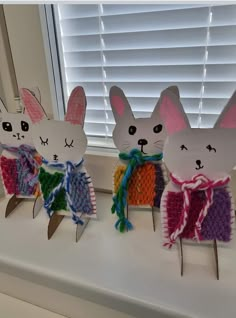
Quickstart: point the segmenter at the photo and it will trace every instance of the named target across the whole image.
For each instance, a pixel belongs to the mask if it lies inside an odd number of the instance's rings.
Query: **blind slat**
[[[158,49],[122,50],[106,51],[105,53],[106,61],[104,62],[104,66],[122,66],[153,65],[203,65],[205,52],[205,47],[195,47],[191,48],[182,48]],[[68,52],[64,55],[66,67],[101,67],[101,55],[99,51],[95,52]],[[212,46],[208,48],[208,58],[205,64],[235,64],[236,48],[236,44],[231,46],[223,47]]]

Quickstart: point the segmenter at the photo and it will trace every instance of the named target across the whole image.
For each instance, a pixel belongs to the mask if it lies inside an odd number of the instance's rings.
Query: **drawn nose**
[[[58,155],[54,154],[53,156],[54,160],[57,160],[58,159]]]
[[[20,133],[16,133],[17,137],[17,140],[20,140]]]
[[[139,145],[143,146],[148,144],[148,141],[145,139],[139,139],[138,141],[138,145]]]
[[[196,160],[196,164],[199,166],[201,166],[201,160]]]

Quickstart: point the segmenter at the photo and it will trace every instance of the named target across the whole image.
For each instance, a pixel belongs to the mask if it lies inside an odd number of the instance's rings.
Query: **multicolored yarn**
[[[185,229],[189,221],[189,216],[191,213],[192,205],[192,194],[199,191],[204,193],[204,200],[200,209],[198,212],[197,218],[194,223],[194,229],[192,239],[196,239],[198,241],[203,240],[201,235],[202,231],[202,224],[206,217],[213,203],[214,189],[221,187],[226,186],[230,180],[230,177],[226,177],[221,179],[215,180],[212,181],[205,176],[200,174],[193,177],[192,180],[186,181],[180,180],[173,175],[170,175],[172,182],[180,187],[182,192],[183,198],[183,205],[181,211],[178,215],[178,221],[174,229],[171,233],[168,233],[168,237],[167,241],[163,244],[170,249],[178,237],[181,237],[181,235]],[[175,205],[174,209],[178,208]]]
[[[128,189],[127,204],[135,206],[146,205],[153,207],[160,207],[160,202],[161,196],[164,190],[165,184],[164,175],[162,169],[162,163],[158,163],[146,162],[141,166],[137,167],[132,176],[129,182]],[[118,165],[115,171],[114,176],[114,193],[117,193],[125,171],[126,167],[125,165]]]
[[[39,191],[38,186],[38,170],[41,163],[41,158],[36,152],[36,150],[28,145],[22,145],[18,147],[11,147],[6,145],[2,145],[2,148],[7,151],[17,155],[19,158],[14,159],[1,156],[0,162],[3,181],[8,194],[24,195],[27,196],[34,195],[38,195]]]
[[[50,218],[55,211],[64,210],[70,210],[74,223],[83,225],[83,221],[77,213],[81,211],[81,214],[93,214],[94,212],[93,198],[91,198],[90,193],[90,189],[89,185],[91,181],[90,177],[85,174],[87,173],[78,171],[78,169],[84,161],[82,159],[78,164],[74,164],[68,160],[65,164],[63,163],[50,163],[43,159],[43,163],[52,168],[60,169],[64,172],[62,173],[55,172],[54,174],[47,173],[41,166],[39,177],[40,184],[44,199],[44,206]]]
[[[162,153],[156,155],[150,156],[144,156],[141,151],[137,149],[133,149],[129,154],[123,153],[119,153],[119,158],[128,162],[127,166],[123,172],[122,181],[121,179],[119,183],[119,187],[116,192],[113,198],[113,205],[111,211],[117,214],[118,218],[117,222],[115,224],[115,228],[122,232],[126,229],[131,230],[133,227],[131,223],[125,216],[124,210],[127,203],[128,195],[128,190],[131,179],[133,177],[134,173],[138,168],[146,163],[153,161],[160,161],[163,157]],[[147,166],[152,173],[152,165]]]

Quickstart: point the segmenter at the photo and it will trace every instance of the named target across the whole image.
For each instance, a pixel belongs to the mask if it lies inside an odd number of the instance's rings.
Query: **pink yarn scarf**
[[[201,237],[201,227],[202,223],[208,212],[209,208],[213,202],[213,198],[214,188],[226,185],[230,181],[230,177],[228,176],[224,178],[216,180],[211,180],[202,174],[196,175],[189,181],[182,181],[172,174],[169,175],[173,183],[180,186],[184,199],[183,206],[178,224],[173,232],[169,236],[169,240],[163,245],[166,247],[171,248],[172,246],[183,231],[186,225],[187,225],[189,213],[191,206],[190,207],[191,193],[194,191],[205,191],[206,199],[202,209],[199,214],[197,221],[195,224],[194,234],[195,234],[194,240],[195,238],[198,242]]]

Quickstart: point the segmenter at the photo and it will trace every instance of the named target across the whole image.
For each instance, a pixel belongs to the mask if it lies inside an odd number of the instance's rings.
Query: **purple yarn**
[[[28,164],[30,163],[28,162],[24,162],[22,166],[22,160],[16,159],[17,173],[18,171],[17,180],[17,185],[19,194],[26,195],[33,195],[35,191],[35,185],[31,185],[30,182],[27,181],[28,174],[33,174],[34,172],[34,168]]]
[[[156,181],[155,182],[155,191],[156,195],[154,199],[154,206],[160,208],[160,204],[162,195],[163,192],[165,187],[165,183],[162,169],[161,165],[157,163],[158,164],[154,164],[155,168]]]
[[[18,156],[17,160],[16,158],[17,176],[13,176],[17,179],[17,193],[21,194],[22,195],[33,195],[35,191],[35,187],[38,181],[37,174],[34,169],[38,169],[39,165],[34,156],[36,152],[35,148],[32,147],[28,145],[21,145],[18,147],[13,147],[6,145],[2,144],[2,148],[10,152],[18,155]]]
[[[74,172],[71,176],[71,184],[70,189],[71,189],[70,193],[72,202],[74,207],[76,211],[80,211],[87,214],[91,214],[93,213],[93,209],[91,200],[90,195],[90,191],[89,184],[91,181],[90,177],[87,177],[85,173],[78,172]]]
[[[202,224],[201,234],[204,240],[213,240],[215,239],[221,241],[226,242],[230,241],[231,237],[231,201],[230,194],[223,188],[219,188],[214,190],[213,203],[209,209],[208,213],[204,220]]]

